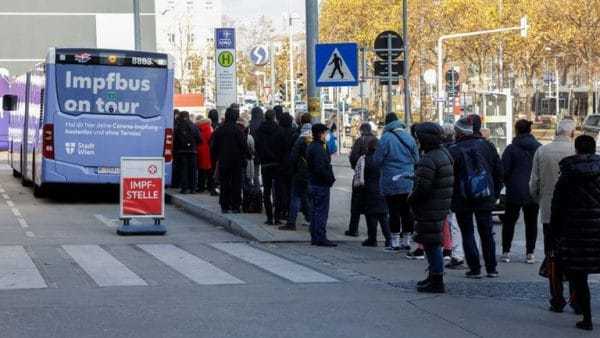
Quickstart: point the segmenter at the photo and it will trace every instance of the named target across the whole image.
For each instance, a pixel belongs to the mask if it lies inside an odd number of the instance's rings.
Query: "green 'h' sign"
[[[234,55],[229,51],[224,51],[219,54],[218,59],[219,64],[223,67],[229,67],[233,65],[234,61]]]

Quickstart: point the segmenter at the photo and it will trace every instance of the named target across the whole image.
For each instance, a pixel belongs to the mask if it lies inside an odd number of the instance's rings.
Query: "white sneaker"
[[[501,255],[500,260],[505,263],[509,263],[510,261],[510,253],[508,252],[506,252]]]
[[[527,264],[535,264],[536,262],[534,254],[527,254],[526,261]]]

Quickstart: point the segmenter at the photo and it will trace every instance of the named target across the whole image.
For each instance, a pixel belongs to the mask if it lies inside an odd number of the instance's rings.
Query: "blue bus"
[[[170,184],[172,168],[173,126],[173,80],[174,64],[172,58],[166,54],[133,51],[92,49],[58,49],[50,48],[44,62],[37,65],[29,72],[17,78],[11,87],[11,94],[3,97],[3,108],[9,110],[9,123],[8,158],[15,177],[20,177],[24,185],[33,184],[35,196],[42,196],[49,186],[61,184],[119,184],[120,157],[156,157],[164,156],[166,164],[165,171],[165,183]]]

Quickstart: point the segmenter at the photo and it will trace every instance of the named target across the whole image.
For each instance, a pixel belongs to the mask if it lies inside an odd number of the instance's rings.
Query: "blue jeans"
[[[492,225],[492,218],[491,211],[469,211],[465,212],[457,212],[456,215],[458,224],[462,234],[465,258],[469,267],[473,271],[480,271],[481,267],[478,248],[475,240],[473,215],[477,223],[477,227],[481,242],[482,252],[487,272],[492,272],[496,270],[497,263],[496,258],[496,252],[494,236]]]
[[[299,211],[302,211],[306,220],[310,223],[311,217],[312,209],[309,196],[310,192],[308,186],[303,187],[299,187],[293,184],[292,183],[288,220],[288,225],[295,225],[297,217]]]
[[[322,242],[327,240],[326,229],[328,218],[330,199],[330,187],[314,185],[310,185],[310,191],[312,195],[313,203],[313,208],[310,227],[311,239],[312,242]]]
[[[442,249],[441,245],[424,245],[424,249],[429,265],[428,270],[430,274],[443,274],[444,270],[444,263]]]

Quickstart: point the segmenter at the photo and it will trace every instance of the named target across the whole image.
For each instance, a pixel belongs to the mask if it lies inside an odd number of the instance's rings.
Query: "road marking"
[[[14,208],[11,208],[12,213],[17,217],[22,217],[22,215],[19,210],[19,209],[12,207]]]
[[[28,237],[33,238],[31,237],[35,237],[35,234],[34,233],[30,231],[26,231],[25,235]]]
[[[154,244],[152,245],[138,245],[138,247],[198,284],[203,285],[238,284],[245,283],[224,271],[219,269],[210,263],[190,254],[183,250],[171,244]]]
[[[116,286],[147,286],[146,282],[98,245],[63,245],[62,247],[76,262],[96,283],[99,287]]]
[[[6,192],[5,189],[0,187],[0,193],[5,193]]]
[[[3,192],[2,196],[4,199],[9,200],[10,199],[9,195],[8,195],[4,193]]]
[[[25,219],[21,218],[17,218],[18,223],[19,221],[20,226],[24,228],[28,228],[29,226]]]
[[[319,272],[269,253],[252,247],[244,243],[216,243],[211,245],[218,249],[269,272],[295,283],[337,282],[337,280]]]
[[[99,221],[108,227],[112,228],[116,228],[123,222],[119,219],[115,218],[109,218],[101,214],[95,214],[94,217]],[[140,225],[143,223],[136,219],[130,219],[130,224],[133,225]]]
[[[0,246],[0,289],[25,289],[46,288],[47,285],[31,259],[25,250],[22,246]]]
[[[333,189],[344,192],[351,193],[352,191],[351,189],[343,187],[337,187]]]
[[[15,207],[14,201],[13,203],[11,200],[7,200],[6,202],[8,206],[12,208]]]

